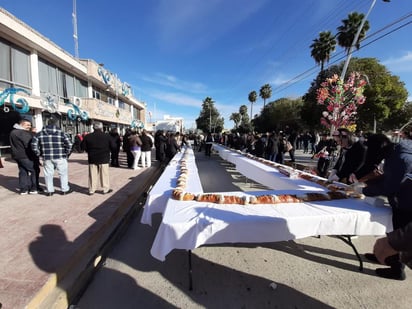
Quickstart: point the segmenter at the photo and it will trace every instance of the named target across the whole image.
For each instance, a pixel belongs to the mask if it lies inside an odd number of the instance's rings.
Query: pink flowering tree
[[[321,124],[332,131],[340,127],[348,127],[354,125],[355,123],[358,106],[365,103],[365,98],[363,95],[364,88],[368,84],[367,77],[357,72],[352,72],[344,83],[336,74],[322,82],[320,87],[317,91],[317,103],[321,105],[325,105],[326,109],[322,114],[321,120]]]

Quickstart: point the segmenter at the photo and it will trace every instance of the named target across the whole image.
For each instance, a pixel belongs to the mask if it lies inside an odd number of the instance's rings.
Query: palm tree
[[[235,123],[235,128],[237,129],[239,125],[241,120],[241,116],[240,113],[232,113],[229,119]]]
[[[337,28],[338,32],[337,37],[339,45],[345,49],[347,54],[349,54],[353,41],[358,30],[361,24],[365,14],[355,12],[350,14],[349,14],[347,19],[342,20],[343,25],[342,25]],[[365,21],[364,25],[359,35],[359,37],[355,45],[356,49],[360,49],[360,42],[365,38],[366,34],[370,27],[368,21]]]
[[[314,58],[315,62],[321,66],[321,73],[324,69],[324,63],[330,60],[331,53],[335,51],[336,42],[335,35],[334,37],[330,31],[324,31],[319,33],[319,38],[315,39],[311,45],[310,44],[312,58]]]
[[[264,101],[263,109],[264,107],[265,109],[266,99],[270,98],[272,94],[272,89],[270,85],[269,84],[265,84],[260,88],[260,92],[259,95]]]
[[[256,101],[257,99],[257,95],[256,91],[251,91],[248,96],[248,99],[251,104],[250,119],[251,120],[252,120],[253,114],[253,105]]]

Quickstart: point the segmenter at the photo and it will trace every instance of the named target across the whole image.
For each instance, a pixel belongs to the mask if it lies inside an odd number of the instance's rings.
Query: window
[[[99,91],[93,88],[93,98],[100,100],[101,100],[101,95]]]
[[[119,108],[124,109],[126,109],[126,105],[123,101],[119,100]]]
[[[115,104],[115,99],[111,97],[108,97],[108,103],[114,106]]]
[[[5,40],[0,40],[0,86],[5,87],[15,86],[20,87],[27,88],[31,88],[30,58],[30,53],[18,47],[13,45],[9,42]]]
[[[39,68],[40,88],[41,92],[45,93],[44,92],[58,95],[60,97],[64,98],[69,99],[74,96],[81,97],[87,97],[87,82],[79,79],[72,75],[60,69],[54,65],[42,59],[39,59]]]
[[[57,67],[52,65],[41,59],[39,59],[39,72],[40,86],[40,90],[43,92],[54,94],[56,95],[59,94],[58,87],[58,79],[59,81],[58,75],[58,71]]]

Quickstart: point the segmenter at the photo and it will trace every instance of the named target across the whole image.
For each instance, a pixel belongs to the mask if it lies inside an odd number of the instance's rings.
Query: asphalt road
[[[132,222],[127,231],[110,253],[104,265],[96,274],[93,280],[75,307],[83,309],[103,308],[411,308],[412,296],[410,290],[411,270],[407,270],[407,280],[401,282],[376,277],[374,273],[376,265],[365,261],[363,273],[358,270],[358,262],[351,248],[339,239],[332,237],[311,237],[294,241],[252,245],[236,244],[203,247],[194,250],[192,255],[193,275],[193,290],[189,291],[188,270],[188,256],[185,250],[175,250],[168,255],[165,262],[158,261],[150,255],[150,249],[161,219],[160,216],[155,217],[153,227],[140,224],[140,213]],[[266,190],[263,186],[245,180],[243,176],[238,174],[230,164],[219,159],[216,154],[209,158],[202,153],[197,153],[197,163],[203,187],[205,192]],[[375,237],[358,237],[352,241],[361,253],[371,251]]]

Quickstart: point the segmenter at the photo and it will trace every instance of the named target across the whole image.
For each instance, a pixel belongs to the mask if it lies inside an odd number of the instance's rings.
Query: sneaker
[[[18,194],[23,195],[27,195],[28,193],[28,191],[23,190],[25,191],[20,191],[20,193]]]
[[[110,189],[107,191],[102,193],[104,194],[108,194],[114,191],[112,190],[114,189]]]
[[[384,278],[402,281],[406,279],[406,275],[404,270],[403,269],[387,268],[377,268],[375,271],[378,276]]]
[[[36,190],[31,190],[30,189],[29,194],[38,194],[38,191]]]
[[[62,195],[67,195],[74,192],[73,189],[70,188],[68,191],[61,192]]]

